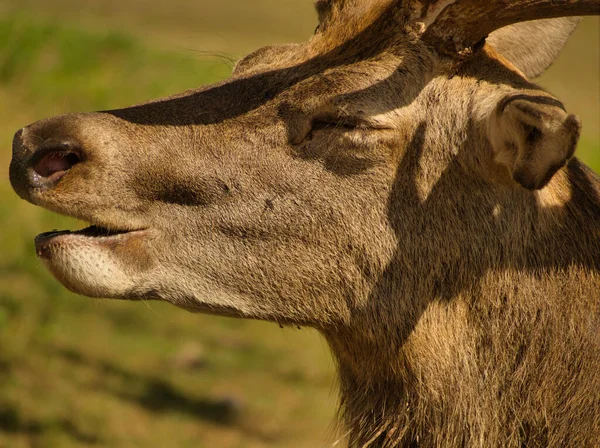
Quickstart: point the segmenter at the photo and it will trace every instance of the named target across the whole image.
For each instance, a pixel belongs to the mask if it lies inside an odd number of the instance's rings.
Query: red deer
[[[86,230],[44,233],[36,238],[37,253],[52,274],[70,290],[92,297],[163,300],[192,311],[317,328],[327,339],[339,369],[340,413],[351,446],[511,446],[592,447],[600,444],[600,178],[573,156],[580,132],[579,118],[567,113],[562,103],[530,81],[551,64],[578,20],[565,17],[599,14],[598,0],[318,0],[320,24],[308,43],[263,48],[239,62],[229,80],[127,109],[53,117],[25,127],[15,135],[10,175],[15,192],[33,204],[92,223]]]

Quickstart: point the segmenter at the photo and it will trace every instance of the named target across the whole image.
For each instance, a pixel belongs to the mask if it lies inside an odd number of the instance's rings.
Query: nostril
[[[33,165],[34,171],[40,176],[46,178],[56,177],[65,173],[81,161],[80,157],[77,153],[70,151],[63,151],[59,150],[54,152],[49,152]]]
[[[52,139],[45,142],[34,152],[29,161],[29,166],[34,175],[33,183],[41,182],[45,184],[49,181],[53,183],[57,181],[73,167],[83,161],[79,145],[75,142],[70,140],[58,140]]]

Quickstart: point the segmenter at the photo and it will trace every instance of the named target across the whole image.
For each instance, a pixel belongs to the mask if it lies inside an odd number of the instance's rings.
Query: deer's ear
[[[316,30],[317,34],[325,31],[330,28],[335,26],[344,27],[348,27],[348,20],[352,18],[360,20],[364,20],[373,14],[381,13],[380,6],[387,4],[388,0],[316,0],[315,5],[319,20],[319,24]]]
[[[566,113],[563,105],[557,100],[548,96],[522,93],[508,95],[501,100],[489,118],[488,125],[488,135],[495,157],[495,161],[506,167],[515,181],[525,188],[532,190],[540,189],[546,186],[556,172],[565,165],[573,155],[579,138],[581,125],[578,117]]]
[[[576,27],[580,19],[579,17],[566,17],[562,18],[530,21],[507,26],[491,33],[487,41],[491,45],[529,78],[534,78],[540,75],[553,63],[566,43],[569,37]]]
[[[319,24],[316,30],[317,33],[321,32],[329,26],[329,22],[331,21],[333,13],[334,1],[332,0],[316,0],[315,5],[316,10],[318,14]]]
[[[315,5],[319,19],[320,22],[326,21],[331,11],[333,5],[333,1],[331,0],[316,0]]]

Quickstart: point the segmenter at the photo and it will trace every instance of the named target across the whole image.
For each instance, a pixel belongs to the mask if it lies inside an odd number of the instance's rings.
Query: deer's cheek
[[[347,176],[366,173],[379,166],[389,162],[392,150],[385,133],[379,131],[367,132],[358,130],[343,132],[339,131],[327,132],[322,131],[313,133],[312,137],[296,147],[295,151],[299,157],[310,160],[318,160],[326,170],[341,175]]]

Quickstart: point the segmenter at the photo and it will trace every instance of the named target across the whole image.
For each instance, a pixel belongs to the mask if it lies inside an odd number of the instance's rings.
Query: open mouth
[[[40,234],[35,239],[35,243],[37,252],[40,257],[44,257],[48,255],[51,247],[57,244],[79,243],[94,244],[105,244],[112,243],[117,244],[133,234],[139,234],[145,230],[120,230],[110,229],[96,225],[92,225],[83,229],[75,231],[66,230],[60,231],[56,230]]]
[[[65,235],[77,235],[92,238],[104,238],[131,233],[131,231],[123,230],[112,230],[95,225],[90,226],[77,231],[71,231],[67,230],[61,231],[56,230],[40,234],[36,238],[36,242],[40,241],[40,242],[60,236]]]

